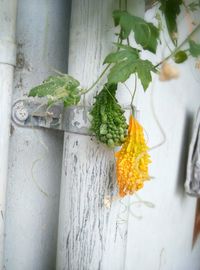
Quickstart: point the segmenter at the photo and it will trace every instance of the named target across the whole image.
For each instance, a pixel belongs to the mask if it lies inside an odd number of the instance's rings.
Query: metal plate
[[[84,106],[71,106],[65,109],[62,104],[57,104],[53,106],[49,107],[47,103],[46,99],[32,98],[28,98],[26,99],[19,100],[14,103],[12,110],[12,120],[18,125],[25,127],[40,127],[53,129],[80,134],[87,135],[92,135],[89,129],[90,124],[89,119],[89,113],[90,107]]]

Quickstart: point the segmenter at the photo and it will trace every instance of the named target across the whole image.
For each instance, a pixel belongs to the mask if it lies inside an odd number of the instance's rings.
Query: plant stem
[[[137,86],[137,76],[135,73],[135,85],[134,90],[131,101],[131,105],[130,105],[133,112],[134,108],[133,103],[136,92]]]
[[[174,51],[160,62],[153,67],[156,68],[169,59],[173,56],[174,56],[174,55],[187,41],[191,38],[193,34],[197,32],[200,28],[200,24],[197,25],[197,26],[187,37]]]
[[[80,92],[80,95],[83,95],[87,93],[93,89],[102,78],[111,65],[111,64],[112,63],[108,64],[104,70],[102,72],[95,82],[90,86],[92,87],[89,87],[89,88],[85,90]],[[118,44],[119,42],[121,45],[122,41],[122,40],[119,36],[118,40]],[[120,48],[117,48],[117,52],[119,49]]]
[[[80,95],[86,94],[87,93],[95,87],[96,85],[101,79],[109,68],[111,64],[108,64],[104,70],[102,72],[95,82],[87,89],[83,91],[80,92]]]
[[[127,0],[125,0],[125,8],[126,12],[128,8],[128,4]],[[130,47],[130,41],[128,36],[127,39],[127,43]]]

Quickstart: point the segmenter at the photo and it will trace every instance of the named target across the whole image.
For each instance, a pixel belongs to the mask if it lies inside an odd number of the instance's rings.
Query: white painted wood
[[[108,270],[116,269],[125,270],[200,270],[199,256],[200,248],[200,241],[192,252],[191,247],[195,208],[195,199],[188,197],[184,192],[185,173],[189,140],[192,123],[192,118],[199,105],[200,96],[199,87],[199,71],[195,70],[193,60],[180,66],[181,76],[180,80],[162,83],[158,82],[154,85],[155,95],[155,109],[165,131],[167,138],[165,145],[151,152],[152,159],[151,174],[156,178],[145,184],[145,188],[137,194],[146,201],[151,208],[139,201],[135,195],[131,199],[130,209],[134,215],[126,216],[127,222],[123,223],[120,228],[116,226],[117,214],[121,213],[119,203],[115,202],[110,210],[105,210],[102,206],[103,196],[108,194],[109,181],[107,175],[112,172],[112,153],[106,153],[106,149],[97,144],[88,137],[69,134],[65,134],[65,139],[60,209],[57,263],[57,270],[63,269],[78,270],[82,269],[91,270],[99,269]],[[107,50],[109,45],[105,29],[111,29],[105,18],[112,8],[109,1],[77,1],[73,1],[70,46],[69,72],[76,77],[88,87],[100,71],[100,59],[104,57],[103,49]],[[140,110],[140,119],[148,134],[149,145],[155,145],[162,139],[158,128],[153,117],[150,101],[151,87],[145,95],[138,84],[136,104]],[[125,104],[127,100],[120,90],[119,96]],[[118,236],[117,241],[113,241],[115,232]],[[186,26],[182,25],[182,31],[186,32]],[[153,18],[151,11],[148,18]],[[163,51],[159,50],[160,58]],[[88,97],[87,102],[91,102]]]
[[[196,69],[194,59],[191,59],[183,65],[177,65],[180,71],[180,79],[165,82],[161,82],[154,76],[155,82],[153,85],[155,110],[157,115],[166,135],[166,143],[162,146],[151,152],[152,163],[150,167],[150,173],[154,178],[150,182],[146,183],[144,188],[137,194],[144,200],[152,203],[156,207],[152,208],[147,207],[142,203],[136,203],[131,206],[131,209],[134,214],[143,218],[139,219],[130,215],[129,217],[126,270],[200,270],[200,264],[199,256],[200,252],[200,239],[192,251],[192,238],[195,214],[196,202],[196,198],[189,197],[185,192],[184,185],[186,178],[186,170],[188,153],[193,121],[200,103],[200,70]],[[152,114],[151,101],[152,85],[145,94],[142,90],[137,92],[137,106],[140,111],[140,119],[146,130],[150,146],[158,144],[162,139],[159,129]],[[180,40],[184,38],[188,31],[187,21],[183,18],[180,18],[179,28],[181,32]],[[168,55],[168,50],[164,44],[159,50],[160,55],[157,61],[161,59],[163,50]],[[146,15],[149,20],[153,18],[155,10],[151,10]],[[137,197],[133,196],[131,202],[138,201]]]
[[[61,205],[58,246],[57,269],[108,269],[112,267],[116,269],[122,269],[124,261],[124,253],[126,241],[126,224],[120,227],[117,223],[120,212],[119,202],[113,203],[111,209],[106,209],[104,205],[104,196],[113,194],[115,183],[113,157],[113,153],[94,142],[88,137],[84,137],[80,139],[79,135],[72,136],[66,133],[64,151],[66,152],[64,165],[65,165],[64,177],[67,181],[62,184]]]
[[[3,0],[0,4],[0,269],[3,269],[4,246],[5,224],[5,204],[7,181],[8,156],[10,129],[10,114],[11,102],[13,83],[13,75],[15,60],[15,32],[16,10],[16,0],[10,1]]]
[[[7,199],[6,218],[5,261],[5,266],[7,270],[55,270],[57,235],[58,214],[63,144],[63,133],[50,130],[41,129],[23,128],[14,125],[12,129],[11,141],[9,157],[9,170]],[[65,0],[36,0],[32,1],[22,0],[18,0],[17,30],[17,67],[15,72],[13,102],[17,99],[22,98],[27,94],[30,88],[40,83],[48,76],[53,73],[51,67],[66,73],[67,71],[68,40],[69,2]],[[5,0],[5,2],[14,2]],[[0,112],[2,108],[0,105]]]
[[[114,153],[88,136],[77,135],[66,133],[65,138],[63,164],[63,170],[61,190],[57,261],[57,269],[83,270],[110,269],[120,270],[124,268],[126,248],[127,222],[121,222],[120,218],[124,207],[120,201],[113,202],[110,209],[106,209],[104,205],[104,200],[106,196],[111,196],[116,195],[116,180],[114,164]],[[114,9],[118,7],[118,1],[112,0],[107,1],[89,0],[73,0],[72,5],[69,56],[69,74],[81,81],[83,88],[91,85],[102,71],[102,63],[106,55],[114,47],[112,46],[114,28],[111,14]],[[95,88],[93,92],[88,94],[86,98],[86,103],[91,105],[94,94],[99,88]],[[137,9],[141,9],[141,5],[137,5]],[[124,218],[127,219],[126,213]]]

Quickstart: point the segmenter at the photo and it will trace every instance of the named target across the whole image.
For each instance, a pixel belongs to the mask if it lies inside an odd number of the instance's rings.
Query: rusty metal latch
[[[12,111],[12,119],[14,123],[20,126],[33,128],[34,127],[40,127],[68,132],[80,134],[85,135],[92,135],[89,129],[90,124],[89,117],[89,106],[71,106],[66,108],[61,104],[57,104],[50,107],[47,104],[46,100],[42,99],[32,98],[26,98],[24,99],[18,100],[13,104]]]

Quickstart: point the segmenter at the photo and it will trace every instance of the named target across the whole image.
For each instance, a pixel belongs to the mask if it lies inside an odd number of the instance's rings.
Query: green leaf
[[[63,102],[65,106],[74,105],[78,103],[80,99],[78,85],[79,87],[79,82],[72,77],[66,74],[67,75],[59,76],[51,76],[46,79],[43,83],[31,89],[29,93],[29,96],[36,97],[36,96],[41,97],[47,97],[50,105],[51,104],[58,102],[56,101],[61,101]]]
[[[137,53],[137,55],[140,51],[141,53],[141,50],[134,48],[129,45],[127,45],[119,43],[114,43],[118,49],[119,48],[124,49],[133,53]]]
[[[134,48],[131,47],[127,45],[123,45],[122,47],[119,43],[118,45],[120,45],[120,47],[121,47],[125,49],[117,52],[111,53],[105,58],[104,63],[104,64],[107,63],[114,63],[127,59],[137,59],[139,56],[138,51]]]
[[[133,61],[129,60],[126,60],[119,63],[118,63],[112,67],[108,76],[108,83],[112,83],[125,82],[130,76],[132,74],[136,72],[135,70],[135,66],[133,65]]]
[[[136,43],[142,46],[144,50],[148,50],[154,53],[156,52],[157,45],[159,36],[159,29],[151,23],[146,22],[146,21],[139,17],[135,16],[132,15],[125,11],[115,10],[113,13],[113,17],[115,26],[119,26],[121,27],[120,36],[122,39],[127,39],[132,31],[134,32],[135,38]]]
[[[155,71],[154,68],[154,67],[150,61],[146,60],[140,60],[136,65],[136,69],[138,76],[138,77],[140,80],[145,91],[148,88],[149,84],[152,80],[151,73],[151,71]]]
[[[171,39],[175,46],[177,45],[177,23],[176,21],[177,17],[180,13],[180,7],[182,3],[182,0],[159,0],[159,1],[161,4],[160,9],[164,15],[165,17],[167,27],[169,35]]]
[[[190,54],[194,57],[198,57],[200,54],[200,44],[198,44],[194,41],[193,40],[189,40],[189,46],[190,46],[189,50]]]
[[[111,63],[115,65],[110,69],[110,73],[108,75],[108,83],[111,84],[121,82],[125,82],[132,74],[136,73],[138,76],[145,91],[147,89],[152,79],[151,75],[151,71],[155,71],[153,64],[149,61],[140,59],[137,50],[127,45],[126,49],[110,54],[107,56],[104,62],[107,63]],[[132,53],[130,49],[131,48],[133,49]]]

